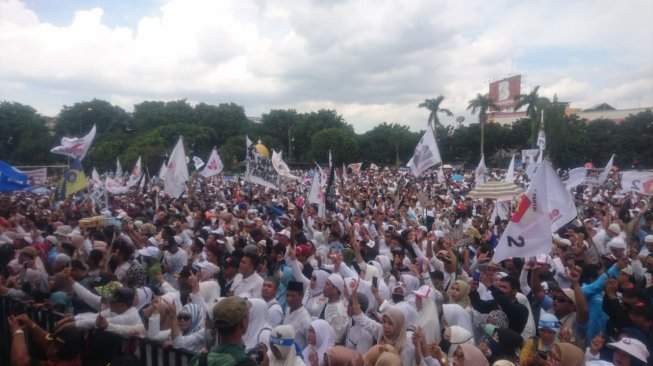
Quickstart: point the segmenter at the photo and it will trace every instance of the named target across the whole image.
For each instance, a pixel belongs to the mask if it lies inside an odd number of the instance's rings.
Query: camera
[[[260,342],[253,347],[253,348],[246,350],[246,356],[251,359],[257,364],[259,365],[263,362],[265,355],[267,352],[267,347],[265,343]]]

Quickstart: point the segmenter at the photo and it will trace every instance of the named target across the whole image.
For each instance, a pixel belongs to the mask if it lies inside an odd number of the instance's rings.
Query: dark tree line
[[[103,100],[96,99],[64,107],[55,118],[39,115],[33,107],[14,102],[0,102],[0,127],[1,131],[0,158],[14,165],[39,165],[65,162],[66,158],[48,152],[64,136],[81,136],[97,124],[97,136],[84,162],[86,170],[96,166],[100,172],[114,170],[117,156],[128,170],[139,156],[154,175],[179,136],[183,134],[188,156],[196,155],[205,160],[214,146],[218,147],[224,164],[230,169],[245,158],[245,134],[255,143],[259,140],[270,149],[283,152],[284,160],[296,163],[327,162],[329,149],[336,164],[369,161],[385,167],[407,163],[424,131],[412,132],[404,124],[382,122],[363,134],[355,134],[352,123],[345,120],[334,110],[300,113],[294,110],[272,110],[262,115],[260,121],[254,122],[247,118],[243,107],[233,103],[191,105],[185,100],[167,102],[147,101],[135,105],[132,114]],[[564,106],[554,101],[545,107],[544,127],[547,138],[547,153],[556,167],[571,168],[590,162],[602,166],[614,152],[616,165],[629,168],[635,160],[645,167],[653,167],[653,114],[650,110],[630,117],[619,124],[609,120],[586,121],[564,114]],[[480,155],[481,124],[475,123],[454,127],[441,125],[436,118],[440,109],[425,104],[429,112],[429,121],[435,128],[437,141],[444,161],[475,166]],[[483,134],[486,160],[491,166],[506,167],[513,152],[533,146],[534,115],[520,120],[509,126],[485,122]]]

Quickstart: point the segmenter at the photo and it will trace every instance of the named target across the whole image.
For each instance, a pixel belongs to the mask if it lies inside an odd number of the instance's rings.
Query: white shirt
[[[273,328],[277,326],[282,324],[284,319],[284,314],[282,309],[277,300],[273,298],[273,299],[267,302],[268,306],[268,322]]]
[[[240,273],[235,276],[232,288],[233,294],[236,296],[240,296],[243,294],[248,294],[256,298],[262,298],[261,291],[264,281],[264,280],[258,273],[254,272],[249,277],[245,278]]]
[[[331,302],[326,304],[326,308],[324,310],[324,319],[330,324],[333,329],[335,333],[335,344],[341,344],[344,342],[344,338],[347,331],[347,328],[350,322],[350,319],[347,314],[347,310],[342,301],[338,300],[337,302]]]
[[[286,310],[283,325],[292,325],[295,330],[295,340],[299,346],[303,349],[307,346],[306,334],[312,320],[307,310],[303,306],[296,310],[291,312],[289,306]]]

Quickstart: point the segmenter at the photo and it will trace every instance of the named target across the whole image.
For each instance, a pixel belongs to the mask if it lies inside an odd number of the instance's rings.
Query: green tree
[[[412,155],[415,147],[420,138],[423,133],[414,133],[409,130],[408,126],[392,123],[383,122],[359,137],[359,146],[361,146],[361,156],[363,160],[377,163],[383,165],[393,165],[398,166],[402,163],[408,161]]]
[[[478,111],[479,115],[480,131],[480,152],[482,156],[484,152],[484,148],[485,136],[484,134],[487,117],[487,111],[491,108],[498,109],[491,98],[489,94],[482,95],[479,93],[476,97],[468,102],[467,110],[471,109],[471,113],[474,114]]]
[[[14,102],[4,101],[0,103],[0,129],[2,132],[0,139],[0,159],[4,160],[11,164],[18,165],[43,164],[53,160],[54,156],[48,151],[57,143],[46,127],[46,119],[37,113],[35,109],[29,106]]]
[[[417,106],[420,108],[426,108],[429,112],[429,116],[427,122],[427,126],[431,126],[435,131],[435,127],[442,126],[438,117],[438,113],[443,113],[449,116],[453,116],[453,114],[450,110],[440,107],[440,105],[444,99],[444,95],[441,95],[436,98],[426,99]]]
[[[245,161],[246,148],[245,135],[240,135],[238,136],[233,136],[227,139],[226,143],[219,148],[219,154],[220,156],[226,171],[237,172],[241,171],[239,164]]]
[[[358,157],[358,153],[359,147],[354,135],[349,130],[342,128],[328,128],[320,131],[313,135],[311,142],[310,156],[318,162],[328,162],[328,152],[331,151],[333,162],[354,162]]]
[[[551,103],[548,98],[542,97],[539,96],[539,90],[540,86],[538,84],[529,94],[520,94],[515,97],[516,105],[515,103],[514,112],[525,106],[527,115],[531,122],[531,129],[529,141],[529,146],[535,146],[536,141],[540,126],[540,117],[543,109],[547,108]]]
[[[73,106],[64,106],[57,117],[54,129],[57,137],[68,136],[80,137],[86,135],[91,129],[96,124],[97,134],[121,130],[125,130],[128,126],[130,117],[128,113],[120,107],[113,105],[106,101],[97,99],[93,99],[92,101],[75,103]]]

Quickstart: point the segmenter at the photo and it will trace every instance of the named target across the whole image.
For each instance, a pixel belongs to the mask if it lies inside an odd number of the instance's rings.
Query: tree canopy
[[[97,167],[100,172],[114,170],[116,158],[120,157],[123,167],[130,167],[142,155],[144,168],[155,174],[181,134],[184,138],[187,154],[207,159],[213,147],[217,147],[227,169],[234,170],[245,157],[245,135],[255,142],[259,140],[271,150],[283,151],[284,159],[292,163],[327,163],[329,149],[336,164],[368,161],[384,166],[404,165],[410,158],[424,131],[412,132],[405,124],[398,122],[381,122],[374,128],[362,134],[356,134],[352,125],[334,110],[323,110],[301,113],[293,109],[276,109],[262,115],[260,123],[248,119],[242,106],[232,103],[191,105],[185,100],[165,102],[145,101],[135,105],[131,113],[106,101],[95,99],[64,107],[54,119],[41,116],[30,106],[8,101],[0,102],[0,126],[3,132],[0,145],[0,158],[14,165],[39,165],[65,162],[67,158],[48,152],[65,136],[82,136],[90,130],[93,124],[97,124],[97,135],[83,163],[86,168]],[[543,124],[547,139],[547,153],[556,167],[572,169],[589,161],[602,166],[614,152],[616,166],[630,167],[635,160],[645,167],[653,167],[653,112],[648,111],[633,115],[618,123],[608,120],[587,121],[565,114],[565,104],[538,97],[536,107],[545,111]],[[442,126],[437,118],[443,96],[419,104],[429,109],[429,122],[433,123],[437,142],[444,161],[474,166],[480,155],[481,123],[453,126]],[[489,166],[506,167],[512,154],[532,145],[535,122],[541,124],[536,110],[531,116],[517,121],[510,126],[487,122],[484,127],[484,150]],[[484,121],[485,96],[480,95],[469,102],[469,109],[479,112],[479,121]],[[536,89],[529,99],[538,94]]]

